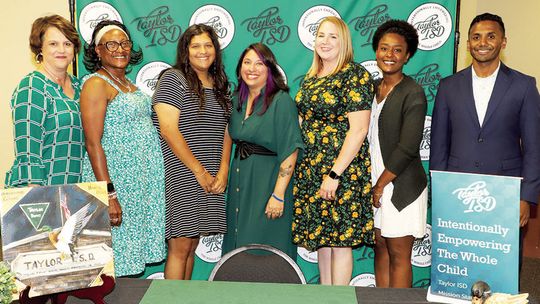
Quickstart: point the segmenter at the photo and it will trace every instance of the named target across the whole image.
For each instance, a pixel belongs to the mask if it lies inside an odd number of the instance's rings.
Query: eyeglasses
[[[120,46],[121,46],[123,50],[131,50],[131,49],[133,45],[132,41],[128,40],[124,40],[124,41],[119,42],[121,43],[114,41],[106,41],[108,42],[97,44],[100,45],[105,45],[106,49],[111,52],[117,51]]]

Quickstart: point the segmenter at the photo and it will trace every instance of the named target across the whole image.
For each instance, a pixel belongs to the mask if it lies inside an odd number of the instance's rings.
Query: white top
[[[472,71],[472,79],[473,93],[480,126],[482,126],[487,110],[488,105],[495,83],[499,71],[500,65],[500,61],[497,68],[490,76],[484,77],[479,77],[476,73],[473,66],[471,69]]]

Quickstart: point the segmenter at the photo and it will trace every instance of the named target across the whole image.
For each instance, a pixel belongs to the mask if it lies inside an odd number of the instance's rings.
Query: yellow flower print
[[[363,188],[363,194],[368,194],[371,190],[371,186],[370,184],[366,184]]]
[[[344,203],[344,201],[341,197],[338,201],[338,202],[340,205]]]
[[[328,211],[327,210],[323,210],[322,212],[322,216],[328,216]]]
[[[327,91],[328,92],[323,93],[322,97],[324,98],[324,102],[328,104],[334,104],[335,102],[335,97]]]
[[[357,175],[356,174],[352,174],[351,176],[351,180],[357,180]]]
[[[366,230],[372,230],[373,228],[373,220],[369,220],[366,224],[366,227],[365,225]]]
[[[357,209],[357,207],[354,203],[352,206],[351,204],[350,210],[353,211]]]
[[[337,222],[338,221],[340,220],[338,213],[334,210],[332,210],[332,219]]]
[[[316,101],[317,99],[317,95],[313,95],[312,94],[311,101]]]
[[[314,203],[315,202],[315,198],[314,197],[310,197],[309,200],[310,203]]]
[[[314,133],[310,131],[307,135],[308,135],[308,140],[310,144],[314,144],[315,142],[315,137]]]
[[[294,243],[296,243],[300,242],[300,240],[298,236],[295,236],[294,239]]]
[[[364,72],[363,77],[362,79],[366,81],[369,80],[370,75],[369,72],[365,71],[367,72]]]
[[[309,233],[309,239],[313,240],[314,238],[315,240],[315,236],[312,232],[310,235]]]
[[[327,203],[323,202],[321,205],[322,210],[323,209],[326,209],[327,207]]]
[[[352,213],[352,217],[354,218],[358,218],[358,214],[359,216],[358,211],[357,213],[356,211]]]
[[[339,116],[337,117],[338,121],[343,121],[345,118],[343,116]]]
[[[323,137],[322,142],[326,144],[330,142],[329,141],[328,137]]]
[[[295,214],[300,215],[298,214],[302,214],[302,209],[300,208],[296,208],[295,210]]]
[[[356,92],[351,90],[349,93],[350,98],[351,96],[352,101],[357,102],[359,102],[361,100],[360,93]]]
[[[337,79],[333,81],[332,84],[333,85],[339,88],[341,87],[341,81],[338,79]]]
[[[362,79],[359,81],[361,85],[364,85],[365,84],[365,80],[363,79]]]
[[[340,235],[339,238],[342,242],[343,241],[345,240],[345,236],[344,235]]]
[[[343,198],[345,200],[349,200],[351,198],[352,194],[352,190],[348,189],[350,190],[348,190],[344,193]]]

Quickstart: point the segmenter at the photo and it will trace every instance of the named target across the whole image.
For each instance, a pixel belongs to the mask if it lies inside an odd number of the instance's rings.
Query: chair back
[[[213,281],[261,282],[277,283],[306,284],[306,281],[300,269],[293,259],[283,252],[271,246],[262,244],[250,244],[233,250],[223,256],[213,269],[208,280]]]

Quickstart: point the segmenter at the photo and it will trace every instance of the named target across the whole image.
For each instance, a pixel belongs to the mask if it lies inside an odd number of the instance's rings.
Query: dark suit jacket
[[[401,211],[416,199],[427,185],[427,178],[420,159],[419,148],[422,140],[427,103],[424,91],[413,79],[405,75],[403,79],[389,94],[379,117],[379,131],[378,135],[380,143],[381,152],[385,168],[398,176],[392,181],[394,188],[391,200],[397,210]]]
[[[523,177],[521,188],[521,199],[536,203],[540,190],[540,98],[534,78],[509,68],[501,63],[482,128],[479,123],[473,95],[471,66],[453,75],[441,80],[435,102],[432,121],[431,134],[430,170],[438,170]]]

